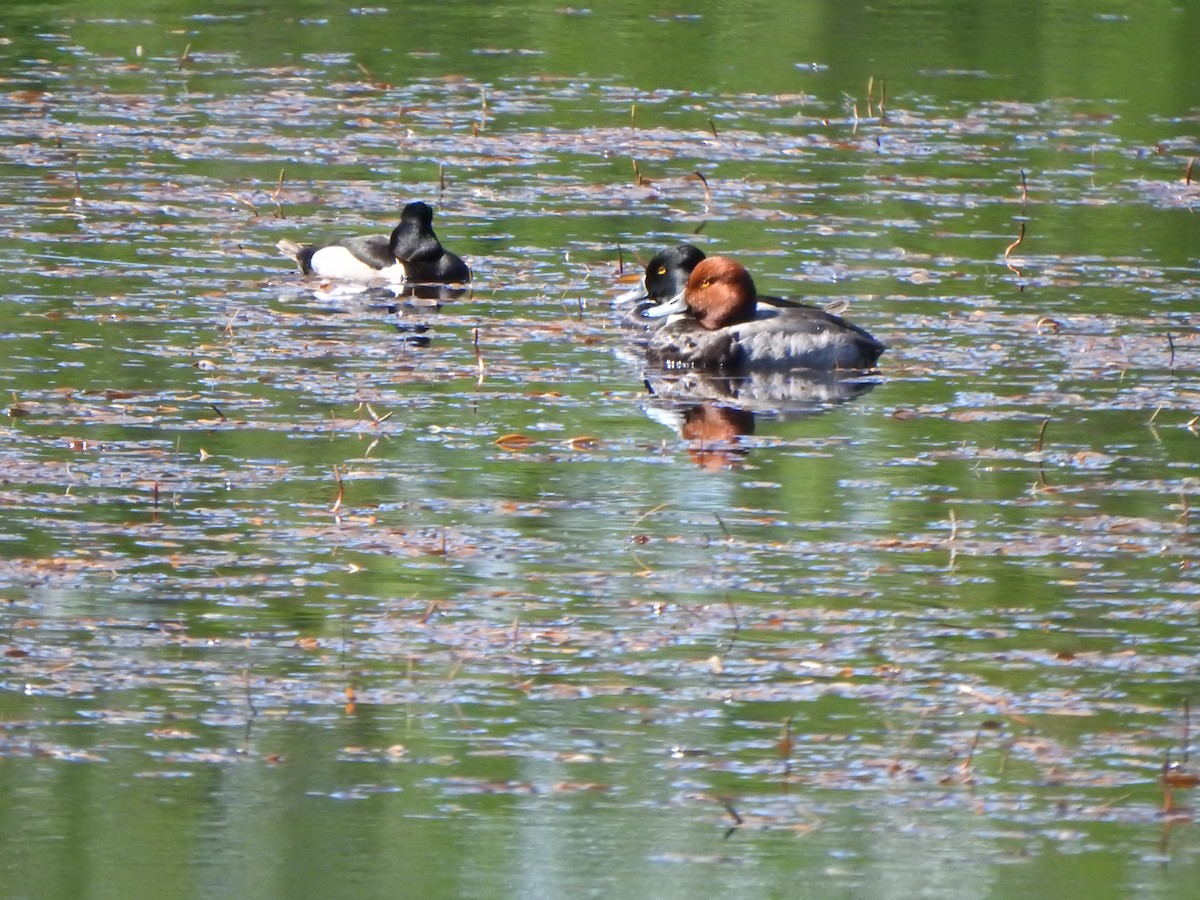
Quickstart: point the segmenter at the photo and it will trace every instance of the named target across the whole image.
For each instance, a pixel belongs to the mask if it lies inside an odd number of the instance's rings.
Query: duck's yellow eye
[[[712,279],[705,279],[701,285],[701,289],[706,288],[712,284]]]
[[[658,275],[665,275],[667,272],[667,268],[664,266],[659,267],[656,273]]]

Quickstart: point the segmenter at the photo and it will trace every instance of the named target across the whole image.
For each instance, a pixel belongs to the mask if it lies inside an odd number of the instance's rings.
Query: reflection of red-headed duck
[[[426,204],[417,200],[403,209],[400,222],[389,236],[378,235],[350,237],[322,245],[301,245],[289,240],[282,240],[275,245],[284,254],[298,263],[303,274],[361,282],[374,281],[449,284],[470,282],[470,269],[463,260],[443,247],[432,229],[433,210]]]
[[[746,268],[731,258],[717,256],[704,259],[695,266],[684,289],[668,301],[644,311],[650,318],[669,317],[666,324],[652,335],[649,344],[650,359],[668,366],[743,370],[760,368],[783,369],[856,370],[872,368],[887,347],[862,329],[829,312],[811,307],[776,307],[759,304],[754,282]]]
[[[739,437],[754,434],[755,424],[754,414],[748,411],[710,403],[703,403],[684,410],[682,416],[681,437],[689,442],[688,455],[696,465],[705,470],[717,470],[737,467],[743,462],[748,449],[739,445]]]
[[[614,303],[621,306],[635,304],[634,308],[626,314],[623,322],[627,327],[658,328],[664,324],[662,320],[646,317],[646,310],[671,299],[685,288],[689,277],[697,265],[707,257],[703,251],[691,244],[681,243],[655,254],[646,265],[644,273],[637,286],[615,298]],[[779,297],[761,295],[757,297],[759,304],[784,308],[817,308],[807,304]]]

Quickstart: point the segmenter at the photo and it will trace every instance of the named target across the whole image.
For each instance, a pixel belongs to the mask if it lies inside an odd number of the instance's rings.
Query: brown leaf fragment
[[[495,440],[495,445],[507,450],[522,450],[533,446],[536,442],[527,436],[517,433],[509,433]]]
[[[1059,334],[1062,329],[1061,323],[1053,318],[1042,316],[1037,321],[1035,326],[1036,330],[1039,334],[1046,333],[1055,334]]]
[[[194,740],[196,736],[192,733],[184,730],[172,728],[161,728],[150,731],[150,737],[159,740],[169,739],[170,740]]]
[[[1200,774],[1195,773],[1181,768],[1171,768],[1163,774],[1162,779],[1163,783],[1171,787],[1188,788],[1194,788],[1200,785]]]
[[[582,782],[562,781],[554,784],[551,789],[554,793],[595,792],[601,792],[610,790],[610,786],[592,782]]]

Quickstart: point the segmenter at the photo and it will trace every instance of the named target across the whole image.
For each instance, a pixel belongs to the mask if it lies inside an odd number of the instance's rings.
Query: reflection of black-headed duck
[[[400,222],[389,236],[376,235],[345,238],[325,245],[301,245],[289,240],[280,240],[276,246],[281,252],[298,263],[303,274],[314,274],[322,277],[363,282],[374,281],[445,284],[470,282],[470,269],[463,260],[443,247],[432,229],[433,210],[426,204],[417,200],[403,209]]]
[[[670,367],[718,368],[727,370],[772,369],[862,370],[872,368],[887,347],[862,329],[829,312],[811,307],[777,307],[759,303],[754,283],[746,268],[731,258],[718,256],[704,259],[695,266],[684,288],[668,301],[643,312],[650,318],[669,317],[666,324],[652,335],[649,344],[649,358]]]
[[[625,316],[622,323],[627,326],[654,329],[661,327],[664,323],[661,318],[648,318],[645,310],[669,300],[684,289],[693,270],[707,256],[699,248],[687,243],[681,243],[658,253],[647,263],[644,273],[637,286],[615,298],[613,302],[620,306],[636,304]],[[818,307],[780,297],[758,295],[758,304],[772,307],[813,309]]]

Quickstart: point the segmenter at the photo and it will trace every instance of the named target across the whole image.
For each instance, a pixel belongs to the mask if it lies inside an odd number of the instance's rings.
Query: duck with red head
[[[644,274],[636,287],[616,297],[613,302],[618,306],[635,305],[623,317],[622,324],[627,327],[651,330],[662,327],[664,320],[648,317],[647,310],[667,301],[684,289],[691,274],[697,265],[706,258],[705,253],[692,244],[680,243],[655,254],[645,266]],[[805,303],[780,297],[758,295],[758,304],[786,308],[817,308]]]
[[[829,312],[811,307],[776,307],[759,304],[754,281],[744,266],[729,257],[715,256],[704,259],[694,267],[684,289],[668,301],[643,312],[650,318],[668,317],[666,324],[652,335],[648,351],[651,359],[671,368],[699,368],[735,370],[770,369],[861,370],[873,368],[886,347],[866,331]]]

